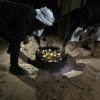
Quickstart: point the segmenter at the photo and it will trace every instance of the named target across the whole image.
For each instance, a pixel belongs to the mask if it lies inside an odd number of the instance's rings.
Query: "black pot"
[[[36,53],[36,60],[38,64],[38,67],[42,69],[53,69],[58,70],[63,67],[65,66],[67,58],[67,55],[65,54],[62,55],[62,60],[58,62],[47,62],[42,60],[37,50]],[[38,49],[42,50],[46,50],[50,49],[55,50],[59,50],[61,48],[50,46],[48,47],[41,47]]]

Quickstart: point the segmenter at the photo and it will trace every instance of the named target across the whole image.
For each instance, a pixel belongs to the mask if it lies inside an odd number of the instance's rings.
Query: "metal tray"
[[[42,60],[41,59],[40,54],[39,56],[38,51],[36,51],[36,60],[39,66],[39,68],[46,69],[56,69],[56,70],[61,68],[64,67],[65,63],[66,65],[67,56],[68,55],[64,54],[63,53],[62,60],[58,62],[46,62]],[[48,47],[41,47],[38,49],[45,50],[51,49],[54,50],[59,50],[61,48],[50,46]]]

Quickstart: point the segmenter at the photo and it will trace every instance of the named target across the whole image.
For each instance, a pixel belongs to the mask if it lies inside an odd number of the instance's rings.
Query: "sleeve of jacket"
[[[27,35],[31,32],[32,32],[32,26],[33,28],[32,23],[34,15],[34,9],[33,9],[30,7],[26,7],[24,8],[23,8],[22,12],[20,14],[18,20],[17,18],[18,22],[15,32],[20,41],[22,41],[25,37]]]

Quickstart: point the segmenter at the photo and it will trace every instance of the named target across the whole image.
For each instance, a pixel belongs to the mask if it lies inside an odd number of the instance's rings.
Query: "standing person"
[[[10,60],[10,66],[11,64],[9,71],[10,69],[10,72],[17,75],[22,75],[26,73],[20,68],[18,64],[18,60],[20,49],[20,44],[24,39],[27,35],[31,35],[35,36],[35,37],[37,41],[39,46],[39,38],[41,35],[43,31],[43,28],[48,26],[52,26],[55,19],[54,18],[52,11],[46,7],[45,7],[38,9],[32,9],[34,8],[26,5],[25,5],[9,1],[5,0],[6,1],[1,0],[0,3],[0,37],[4,38],[9,44]]]

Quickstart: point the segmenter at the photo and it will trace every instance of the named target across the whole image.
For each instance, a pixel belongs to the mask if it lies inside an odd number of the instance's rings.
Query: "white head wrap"
[[[55,20],[54,16],[52,11],[46,7],[42,7],[41,9],[36,9],[36,19],[37,19],[43,23],[48,26],[52,26]]]

